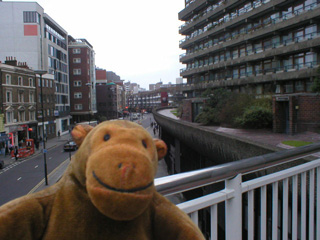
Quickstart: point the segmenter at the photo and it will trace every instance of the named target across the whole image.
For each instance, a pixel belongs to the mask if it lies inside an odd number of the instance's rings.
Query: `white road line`
[[[17,179],[17,181],[21,180],[22,177],[21,177]]]
[[[38,168],[38,165],[36,165],[35,168]]]
[[[53,158],[51,157],[49,157],[49,160]]]

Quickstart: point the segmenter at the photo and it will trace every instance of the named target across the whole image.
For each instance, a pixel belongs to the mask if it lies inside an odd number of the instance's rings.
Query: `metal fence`
[[[315,154],[312,160],[306,160],[296,164],[297,160],[320,151],[320,143],[242,160],[195,171],[173,175],[157,179],[155,183],[158,191],[164,195],[170,195],[187,191],[218,183],[224,183],[224,189],[178,204],[178,207],[190,215],[192,219],[203,231],[207,239],[270,239],[274,240],[281,239],[320,239],[320,209],[318,205],[320,197],[320,161]],[[261,176],[257,173],[270,168],[279,170],[272,171],[272,173]],[[252,176],[247,180],[248,175]]]

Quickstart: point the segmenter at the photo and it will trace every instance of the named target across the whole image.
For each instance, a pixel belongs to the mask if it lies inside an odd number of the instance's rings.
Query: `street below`
[[[14,199],[22,196],[27,194],[44,179],[45,174],[44,171],[44,162],[43,153],[37,155],[29,157],[26,159],[21,159],[16,162],[12,164],[7,168],[0,171],[0,206]],[[47,171],[49,176],[60,164],[69,159],[71,153],[72,156],[75,152],[74,151],[70,152],[65,152],[63,149],[63,145],[67,142],[61,139],[60,143],[55,147],[48,150],[46,158],[47,160]],[[145,114],[143,118],[135,121],[148,130],[150,126],[151,121],[154,121],[152,114]],[[50,181],[50,177],[49,179],[48,186],[52,186],[55,182]]]

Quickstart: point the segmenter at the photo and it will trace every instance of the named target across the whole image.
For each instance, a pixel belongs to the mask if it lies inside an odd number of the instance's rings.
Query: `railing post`
[[[226,240],[242,239],[242,192],[241,188],[242,176],[243,175],[239,174],[237,176],[232,179],[229,179],[225,181],[226,189],[235,191],[234,192],[234,197],[226,201],[226,206],[225,204],[226,212],[226,221],[225,225],[226,229]]]

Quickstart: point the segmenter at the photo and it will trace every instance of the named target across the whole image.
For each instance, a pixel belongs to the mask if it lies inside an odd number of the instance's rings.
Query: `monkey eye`
[[[104,141],[108,141],[110,139],[110,135],[108,134],[107,133],[104,137]]]
[[[147,148],[147,144],[146,144],[145,140],[142,140],[142,146],[143,144],[144,148]]]

